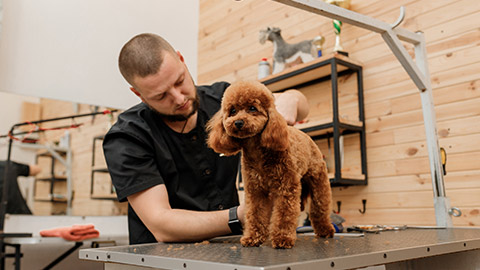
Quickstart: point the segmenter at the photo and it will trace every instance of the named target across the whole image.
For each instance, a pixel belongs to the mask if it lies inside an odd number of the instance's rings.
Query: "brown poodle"
[[[333,237],[334,229],[330,221],[331,191],[326,169],[326,165],[317,146],[309,136],[295,128],[288,126],[284,119],[275,108],[273,95],[262,83],[252,81],[234,83],[225,91],[220,111],[215,114],[206,127],[209,132],[208,145],[217,152],[227,155],[233,155],[242,150],[242,174],[245,184],[246,220],[245,228],[241,243],[245,246],[260,246],[270,236],[273,248],[290,248],[294,246],[296,239],[296,229],[299,216],[308,197],[310,197],[310,211],[309,216],[317,236],[324,237]]]

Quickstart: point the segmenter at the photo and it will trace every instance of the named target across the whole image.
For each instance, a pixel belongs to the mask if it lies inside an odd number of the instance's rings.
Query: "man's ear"
[[[180,51],[176,51],[176,52],[178,56],[182,63],[183,61],[184,63],[184,58],[182,54],[181,55]]]
[[[130,89],[135,95],[139,97],[142,101],[143,102],[145,103],[144,99],[139,91],[134,88],[135,87],[130,87]]]

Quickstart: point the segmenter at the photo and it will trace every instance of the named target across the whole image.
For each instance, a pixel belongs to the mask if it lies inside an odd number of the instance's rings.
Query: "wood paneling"
[[[379,35],[344,23],[341,36],[343,46],[353,60],[361,63],[364,68],[365,103],[369,184],[365,186],[334,188],[333,201],[342,201],[342,214],[349,224],[392,224],[435,225],[433,196],[421,103],[419,93],[408,75]],[[422,1],[406,0],[395,1],[367,0],[353,1],[351,10],[388,22],[394,22],[399,14],[400,6],[406,6],[406,17],[400,27],[413,31],[421,31],[425,34],[440,146],[444,147],[448,153],[445,179],[446,193],[453,205],[463,210],[462,217],[452,219],[457,226],[480,226],[480,103],[480,92],[479,88],[480,70],[480,9],[475,0],[426,0]],[[330,19],[315,15],[270,1],[221,1],[201,0],[198,82],[203,84],[221,80],[231,81],[256,78],[258,61],[263,57],[272,58],[273,45],[269,42],[263,45],[258,42],[258,31],[267,26],[281,27],[283,37],[287,42],[294,43],[321,34],[325,37],[324,54],[331,53],[334,43],[334,34]],[[328,118],[331,105],[329,98],[330,88],[328,82],[316,87],[308,87],[301,89],[308,96],[311,107],[310,119]],[[347,93],[354,87],[352,78],[344,82],[343,114],[349,115],[356,110]],[[367,213],[359,214],[362,199],[367,199]],[[325,142],[317,142],[324,153],[329,153]],[[413,56],[413,46],[405,43],[406,50]],[[349,149],[358,149],[352,143]],[[355,157],[357,150],[350,150]]]

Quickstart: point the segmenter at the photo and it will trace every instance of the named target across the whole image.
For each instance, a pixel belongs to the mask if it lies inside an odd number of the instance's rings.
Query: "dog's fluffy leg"
[[[316,235],[320,237],[334,237],[335,230],[330,220],[331,190],[325,163],[322,161],[320,165],[313,171],[309,172],[305,179],[308,183],[311,192],[310,209],[309,217],[311,221]]]
[[[243,246],[259,246],[267,239],[268,235],[270,219],[271,215],[272,203],[268,197],[268,193],[259,189],[257,183],[252,182],[252,180],[257,181],[259,180],[256,178],[249,177],[248,172],[243,170],[244,166],[242,163],[242,174],[244,176],[245,186],[246,217],[244,233],[240,241]]]
[[[292,248],[297,240],[296,232],[296,228],[298,224],[298,219],[301,209],[301,195],[300,176],[293,173],[287,173],[282,177],[283,179],[277,181],[283,181],[293,183],[297,183],[299,184],[287,185],[281,185],[275,195],[274,201],[270,236],[272,243],[272,247],[277,248]]]
[[[275,74],[280,72],[283,71],[285,67],[285,63],[281,63],[277,61],[275,61],[273,67],[272,75],[273,74]]]

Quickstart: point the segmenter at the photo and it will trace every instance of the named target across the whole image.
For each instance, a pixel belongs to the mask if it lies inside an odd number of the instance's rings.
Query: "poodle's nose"
[[[241,129],[244,125],[244,121],[242,120],[236,120],[234,123],[237,129]]]

